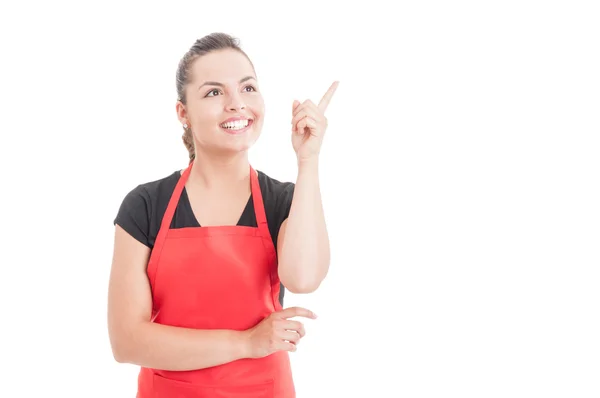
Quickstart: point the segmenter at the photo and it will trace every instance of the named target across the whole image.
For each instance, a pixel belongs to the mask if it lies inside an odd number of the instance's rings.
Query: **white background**
[[[307,335],[292,359],[298,397],[454,397],[600,397],[600,139],[600,15],[590,1],[417,2],[393,3],[271,2],[213,2],[72,2],[3,2],[0,7],[2,204],[0,397],[134,397],[138,368],[113,361],[106,326],[106,298],[116,212],[126,193],[138,184],[163,177],[188,164],[175,111],[175,71],[180,58],[198,37],[219,30],[238,36],[256,66],[268,111],[262,136],[250,156],[255,167],[280,180],[296,180],[296,166],[289,131],[292,100],[319,99],[334,79],[341,82],[328,110],[329,126],[322,154],[321,183],[332,247],[331,272],[319,291],[311,295],[286,295],[286,306],[299,305],[313,309],[321,318],[306,322]]]

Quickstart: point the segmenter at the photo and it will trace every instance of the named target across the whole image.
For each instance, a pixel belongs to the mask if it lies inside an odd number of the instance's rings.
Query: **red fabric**
[[[152,290],[154,322],[174,326],[199,329],[222,329],[245,330],[254,326],[271,313],[282,309],[279,300],[280,282],[277,271],[276,252],[269,231],[257,175],[254,169],[250,166],[251,188],[258,227],[234,226],[191,227],[176,229],[170,228],[173,215],[192,167],[193,161],[182,175],[173,193],[166,211],[149,261],[147,270]],[[226,398],[242,397],[249,398],[295,398],[295,393],[288,352],[280,351],[264,358],[254,359],[244,359],[213,367],[191,371],[170,371],[142,368],[138,380],[138,398],[182,398],[203,397]]]

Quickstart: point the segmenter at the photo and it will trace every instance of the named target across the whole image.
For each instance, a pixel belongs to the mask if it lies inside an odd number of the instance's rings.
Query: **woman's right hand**
[[[278,351],[287,351],[292,352],[296,351],[296,346],[305,334],[304,326],[301,322],[287,319],[294,317],[304,317],[312,319],[316,319],[316,315],[311,311],[300,307],[291,307],[281,311],[272,313],[255,326],[243,332],[248,344],[248,353],[250,358],[259,358],[267,356]]]

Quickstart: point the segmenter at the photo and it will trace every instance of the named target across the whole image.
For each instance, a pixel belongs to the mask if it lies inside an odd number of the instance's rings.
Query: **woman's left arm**
[[[327,120],[324,113],[338,85],[337,81],[332,84],[317,106],[309,100],[301,104],[295,100],[292,109],[292,143],[298,159],[298,173],[289,215],[281,225],[278,237],[279,277],[284,286],[293,293],[309,293],[315,291],[328,273],[330,258],[330,248],[320,190],[319,171],[319,155],[322,142],[327,126]]]
[[[329,240],[321,198],[318,169],[318,160],[299,163],[298,174],[289,216],[281,225],[278,237],[279,269],[279,276],[284,286],[293,293],[309,293],[316,290],[328,272],[330,260],[330,253]]]

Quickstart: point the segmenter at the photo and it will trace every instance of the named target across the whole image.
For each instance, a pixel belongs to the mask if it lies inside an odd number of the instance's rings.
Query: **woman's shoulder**
[[[273,233],[278,230],[282,222],[288,217],[294,195],[295,183],[276,178],[264,172],[257,170],[261,191],[266,212],[267,212],[267,218],[272,225],[273,229]]]
[[[165,198],[169,198],[177,183],[179,176],[179,169],[165,176],[155,179],[144,181],[131,188],[123,197],[117,218],[120,218],[127,214],[138,219],[141,217],[152,217],[151,212],[156,209]]]
[[[292,193],[295,186],[295,182],[287,181],[273,177],[265,172],[260,170],[257,170],[259,181],[263,195],[272,196],[278,197],[287,193]]]
[[[150,247],[152,246],[152,231],[156,223],[156,219],[164,210],[177,183],[179,176],[179,169],[163,177],[143,182],[138,184],[127,192],[124,197],[113,221],[113,224],[118,224],[133,236],[141,242]]]
[[[167,194],[170,196],[176,185],[181,175],[180,170],[176,170],[169,174],[160,178],[144,182],[138,185],[135,189],[140,191],[144,191],[150,196],[154,198],[159,198]]]
[[[141,182],[131,189],[126,195],[125,199],[132,198],[144,198],[150,200],[155,200],[163,196],[168,193],[170,194],[176,186],[181,172],[177,170],[165,176],[155,179]]]

